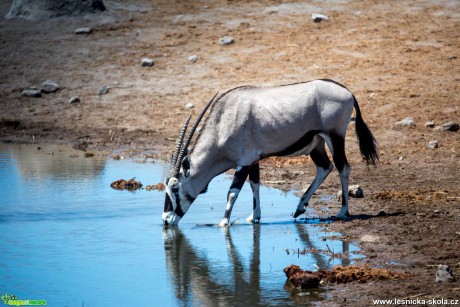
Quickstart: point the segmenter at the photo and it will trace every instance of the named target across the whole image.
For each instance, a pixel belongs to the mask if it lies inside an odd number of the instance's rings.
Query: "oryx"
[[[216,96],[211,99],[198,117],[185,142],[183,142],[190,116],[182,128],[171,163],[170,177],[165,179],[166,192],[164,211],[162,217],[165,225],[176,225],[199,194],[205,192],[208,184],[214,177],[232,168],[236,170],[232,183],[227,195],[227,204],[224,216],[219,225],[224,226],[229,224],[232,208],[248,175],[253,194],[253,212],[247,219],[248,222],[259,222],[261,215],[259,193],[259,161],[270,156],[289,156],[310,155],[316,166],[316,177],[301,198],[294,214],[294,219],[304,213],[311,197],[333,168],[325,149],[325,143],[329,147],[336,167],[339,173],[342,190],[342,207],[336,218],[343,218],[348,215],[348,186],[350,167],[345,154],[345,134],[354,108],[356,112],[355,127],[361,154],[368,163],[376,164],[379,158],[374,137],[363,120],[357,101],[352,93],[344,86],[331,80],[322,79],[308,82],[272,87],[254,87],[250,86],[235,88],[221,95],[213,106],[199,133],[193,149],[189,152],[188,147],[198,124]]]

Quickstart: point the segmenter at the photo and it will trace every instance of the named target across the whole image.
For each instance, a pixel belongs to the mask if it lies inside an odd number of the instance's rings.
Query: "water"
[[[331,238],[340,234],[322,232],[321,228],[309,223],[294,223],[290,215],[297,203],[297,196],[266,187],[261,188],[262,220],[261,225],[249,225],[244,222],[252,207],[252,195],[247,184],[241,193],[233,210],[232,220],[237,219],[237,224],[229,228],[207,227],[201,225],[218,223],[223,216],[226,194],[232,178],[223,174],[213,180],[207,193],[199,197],[182,220],[178,228],[163,229],[161,219],[165,192],[140,190],[133,192],[112,190],[110,183],[120,178],[129,179],[133,177],[145,184],[161,183],[169,168],[162,163],[137,163],[131,160],[112,160],[102,156],[84,157],[83,153],[64,146],[22,145],[0,144],[0,294],[14,294],[20,299],[45,299],[48,306],[184,306],[292,305],[328,299],[328,291],[318,290],[297,294],[284,289],[285,279],[283,268],[291,264],[300,265],[303,269],[328,268],[336,264],[348,265],[356,256],[357,247]],[[326,253],[327,247],[336,252],[344,252],[350,257],[338,258]],[[301,253],[305,248],[323,251]]]

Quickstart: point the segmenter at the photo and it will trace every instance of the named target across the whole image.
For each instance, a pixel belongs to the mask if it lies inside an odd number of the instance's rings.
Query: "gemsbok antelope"
[[[261,216],[259,192],[260,178],[258,161],[273,156],[290,156],[309,155],[316,166],[316,177],[300,199],[293,217],[295,218],[304,213],[311,197],[333,168],[325,149],[325,143],[329,147],[336,167],[339,173],[342,190],[342,207],[336,218],[343,219],[348,215],[348,187],[350,168],[345,152],[345,134],[354,108],[356,112],[355,127],[360,151],[367,163],[377,164],[379,158],[375,139],[363,119],[356,98],[346,87],[334,81],[324,79],[303,83],[299,83],[274,87],[258,87],[246,86],[233,89],[221,95],[213,106],[198,135],[192,150],[188,148],[198,125],[217,94],[210,100],[199,115],[184,142],[184,138],[190,119],[190,115],[180,133],[171,162],[170,177],[165,179],[166,193],[164,210],[162,218],[165,225],[176,225],[188,210],[198,195],[205,192],[210,181],[218,175],[232,168],[236,170],[228,193],[225,214],[219,226],[229,225],[232,208],[248,175],[253,194],[253,212],[246,220],[251,223],[259,223]]]

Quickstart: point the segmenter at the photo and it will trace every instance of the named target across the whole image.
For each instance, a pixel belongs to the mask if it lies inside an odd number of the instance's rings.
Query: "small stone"
[[[452,121],[447,123],[446,123],[441,126],[441,130],[446,131],[451,131],[455,132],[459,130],[459,124]]]
[[[415,123],[412,117],[407,117],[402,120],[395,123],[395,126],[398,127],[414,127],[415,125]]]
[[[98,94],[99,95],[104,95],[108,93],[110,88],[106,85],[103,85],[100,90]]]
[[[436,273],[436,282],[444,282],[453,281],[455,280],[452,269],[447,265],[438,265],[438,269]]]
[[[457,56],[448,56],[447,60],[449,60],[449,61],[457,59]]]
[[[75,30],[75,34],[79,35],[80,34],[90,34],[92,32],[92,28],[90,27],[80,27],[82,28],[78,28]]]
[[[234,38],[229,36],[225,36],[219,39],[219,44],[222,45],[228,45],[233,44],[235,40],[234,39]]]
[[[154,66],[154,60],[149,58],[143,58],[141,62],[142,64],[142,66],[149,67],[150,67]]]
[[[404,158],[405,157],[401,156],[397,159],[400,161],[404,160]]]
[[[37,98],[41,97],[41,91],[37,89],[26,89],[21,92],[21,96],[26,97],[30,97]]]
[[[438,141],[436,140],[433,140],[429,141],[427,145],[429,149],[435,149],[439,147]]]
[[[49,80],[47,80],[43,82],[40,87],[40,91],[43,93],[53,93],[59,90],[59,86],[55,81]]]
[[[81,101],[79,97],[78,96],[74,96],[70,98],[69,103],[69,104],[73,104],[80,103]]]
[[[194,108],[194,104],[190,102],[191,103],[187,103],[184,107],[186,109],[193,109]]]
[[[192,63],[198,62],[196,61],[200,58],[199,57],[198,55],[193,55],[189,57],[188,60]]]
[[[431,121],[427,121],[425,124],[425,127],[432,128],[436,127],[435,126],[435,125],[434,121],[430,120]]]
[[[364,197],[363,190],[360,186],[361,185],[350,185],[348,189],[348,194],[350,197],[357,198],[362,198]],[[337,199],[340,200],[341,200],[342,196],[342,192],[341,190],[337,192]]]
[[[312,15],[312,19],[313,21],[318,23],[322,21],[328,21],[329,19],[329,17],[325,15],[316,13],[313,13]]]

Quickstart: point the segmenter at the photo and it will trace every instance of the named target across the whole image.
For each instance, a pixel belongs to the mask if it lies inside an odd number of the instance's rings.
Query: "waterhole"
[[[165,192],[140,189],[134,192],[113,190],[109,185],[119,178],[130,179],[134,177],[145,185],[162,182],[169,168],[161,161],[136,162],[131,159],[116,160],[101,154],[89,155],[62,145],[22,145],[0,144],[0,290],[22,299],[47,300],[48,306],[197,306],[278,305],[286,306],[329,299],[327,289],[306,291],[299,293],[286,290],[283,268],[295,263],[304,269],[327,268],[337,264],[348,265],[358,256],[356,246],[338,240],[341,234],[323,231],[315,219],[296,224],[291,216],[299,199],[293,194],[266,187],[261,188],[262,220],[260,225],[245,224],[245,220],[252,207],[252,196],[249,186],[245,185],[237,201],[232,215],[235,225],[229,228],[207,227],[202,225],[218,223],[223,216],[227,191],[232,179],[225,174],[215,178],[210,185],[207,193],[199,196],[177,228],[164,229],[161,220]]]

